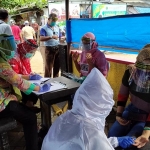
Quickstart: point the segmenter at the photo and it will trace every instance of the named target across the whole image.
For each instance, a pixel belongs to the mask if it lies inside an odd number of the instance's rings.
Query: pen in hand
[[[49,80],[51,79],[47,79],[47,80],[41,82],[40,85],[43,84],[44,84]]]

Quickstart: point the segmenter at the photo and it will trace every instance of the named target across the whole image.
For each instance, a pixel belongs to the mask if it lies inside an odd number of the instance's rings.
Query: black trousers
[[[38,99],[38,96],[36,94],[32,93],[28,95],[27,95],[23,92],[21,90],[22,97],[22,101],[25,105],[26,104],[28,100],[29,101],[33,102],[33,104],[37,104],[36,103]]]
[[[45,72],[44,77],[51,77],[52,73],[52,67],[53,69],[53,77],[58,77],[59,73],[60,66],[59,55],[59,46],[52,46],[54,47],[50,46],[46,46],[45,51]]]
[[[23,125],[24,135],[26,143],[26,150],[38,150],[38,142],[37,125],[37,119],[35,113],[31,111],[28,107],[23,104],[20,103],[16,101],[10,101],[8,105],[6,107],[1,113],[0,111],[0,118],[7,117],[13,117],[19,122]]]

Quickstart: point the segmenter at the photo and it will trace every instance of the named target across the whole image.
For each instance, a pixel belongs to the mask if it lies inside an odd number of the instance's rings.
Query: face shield
[[[81,42],[80,47],[82,51],[88,51],[92,49],[92,46],[93,40],[92,40],[89,38],[83,37]]]
[[[131,77],[130,78],[130,82],[133,81],[134,81],[135,85],[134,85],[131,83],[130,85],[132,89],[133,90],[137,92],[144,93],[149,93],[150,91],[150,64],[144,65],[146,64],[140,63],[136,63],[136,69],[132,71]]]
[[[0,35],[0,52],[7,58],[5,59],[10,59],[14,57],[15,55],[16,50],[17,48],[14,38],[14,36]]]

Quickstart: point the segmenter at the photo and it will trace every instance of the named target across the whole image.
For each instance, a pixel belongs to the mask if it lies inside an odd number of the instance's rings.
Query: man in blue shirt
[[[53,13],[52,12],[49,16],[47,24],[42,27],[40,31],[40,41],[44,41],[45,49],[45,72],[44,77],[51,77],[52,73],[52,67],[53,69],[53,77],[58,77],[60,65],[59,60],[59,29],[56,25],[56,21],[58,20],[57,15]]]

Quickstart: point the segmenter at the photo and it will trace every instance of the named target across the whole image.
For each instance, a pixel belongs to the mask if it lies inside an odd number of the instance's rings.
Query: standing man
[[[52,73],[52,67],[53,69],[53,77],[58,77],[59,73],[60,64],[59,61],[59,46],[58,48],[59,42],[59,29],[56,25],[56,21],[58,20],[57,15],[53,13],[52,12],[49,16],[47,24],[42,27],[40,31],[40,41],[44,41],[45,49],[45,72],[44,76],[47,77],[51,77]]]
[[[36,38],[38,40],[38,35],[39,37],[38,33],[39,29],[39,25],[37,24],[35,20],[32,20],[31,25],[32,28],[34,29]],[[37,41],[37,42],[38,42],[39,41]]]
[[[19,26],[15,25],[15,21],[14,20],[10,20],[10,24],[11,26],[12,32],[14,36],[16,44],[19,44],[21,40],[22,43],[21,38],[21,28],[20,30]]]
[[[25,27],[22,28],[21,37],[23,43],[24,38],[25,39],[35,39],[36,40],[35,32],[33,28],[30,26],[29,27],[29,22],[27,21],[24,22]]]

